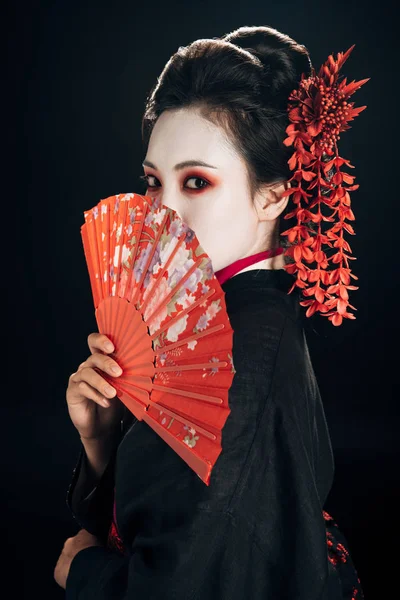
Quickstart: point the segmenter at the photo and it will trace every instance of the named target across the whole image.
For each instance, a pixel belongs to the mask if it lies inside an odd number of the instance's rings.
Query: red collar
[[[255,263],[270,257],[282,254],[284,250],[283,246],[276,248],[260,252],[244,258],[237,260],[231,264],[219,270],[214,273],[218,280],[221,285],[230,278],[237,273],[246,267],[251,265]]]

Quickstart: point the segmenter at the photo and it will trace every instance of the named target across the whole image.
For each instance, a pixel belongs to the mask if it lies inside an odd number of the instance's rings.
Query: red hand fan
[[[114,379],[101,372],[102,376],[117,390],[117,396],[138,420],[144,420],[195,472],[208,486],[212,469],[221,451],[221,431],[230,412],[227,395],[235,373],[232,356],[233,332],[226,309],[225,294],[214,274],[210,259],[200,245],[193,230],[188,227],[175,211],[146,196],[132,193],[120,194],[103,199],[92,209],[84,212],[85,223],[80,228],[94,301],[98,329],[113,341],[115,350],[112,356],[123,370],[122,376]]]

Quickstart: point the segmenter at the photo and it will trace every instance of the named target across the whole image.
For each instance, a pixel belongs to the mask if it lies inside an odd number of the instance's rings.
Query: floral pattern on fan
[[[224,293],[214,273],[210,259],[201,246],[194,232],[175,211],[148,196],[132,193],[111,196],[102,200],[92,209],[84,212],[85,222],[80,228],[90,279],[99,330],[113,341],[115,348],[113,356],[124,372],[117,380],[101,373],[117,391],[117,396],[139,420],[143,420],[179,454],[204,482],[209,485],[211,470],[221,451],[222,429],[229,414],[228,393],[235,372],[232,355],[233,332],[226,309]]]

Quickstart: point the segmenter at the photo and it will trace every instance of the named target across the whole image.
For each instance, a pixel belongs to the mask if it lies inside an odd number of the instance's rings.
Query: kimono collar
[[[219,270],[214,273],[220,284],[221,285],[230,278],[237,273],[246,267],[265,259],[271,257],[279,255],[284,251],[284,247],[279,247],[264,251],[263,251],[241,259],[235,261],[229,265]]]

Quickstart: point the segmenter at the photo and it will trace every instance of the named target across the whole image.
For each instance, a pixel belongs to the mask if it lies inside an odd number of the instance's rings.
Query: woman
[[[333,482],[334,464],[329,432],[304,333],[304,317],[297,292],[287,295],[294,278],[284,269],[285,260],[278,250],[289,197],[283,193],[292,174],[287,163],[290,152],[283,142],[288,121],[287,98],[302,76],[312,70],[308,49],[270,27],[243,27],[220,39],[200,40],[178,50],[167,63],[148,100],[143,120],[143,134],[147,149],[144,164],[147,194],[174,209],[195,232],[203,249],[208,253],[223,289],[233,331],[233,360],[236,371],[229,393],[230,414],[223,431],[222,450],[207,487],[191,469],[144,421],[138,421],[124,409],[121,431],[118,426],[123,407],[112,391],[109,409],[102,404],[105,380],[100,375],[115,363],[107,354],[105,335],[89,335],[90,356],[70,378],[67,394],[69,413],[83,444],[67,497],[68,506],[83,530],[64,546],[66,599],[105,598],[222,600],[267,599],[311,600],[364,598],[344,537],[323,508]]]

